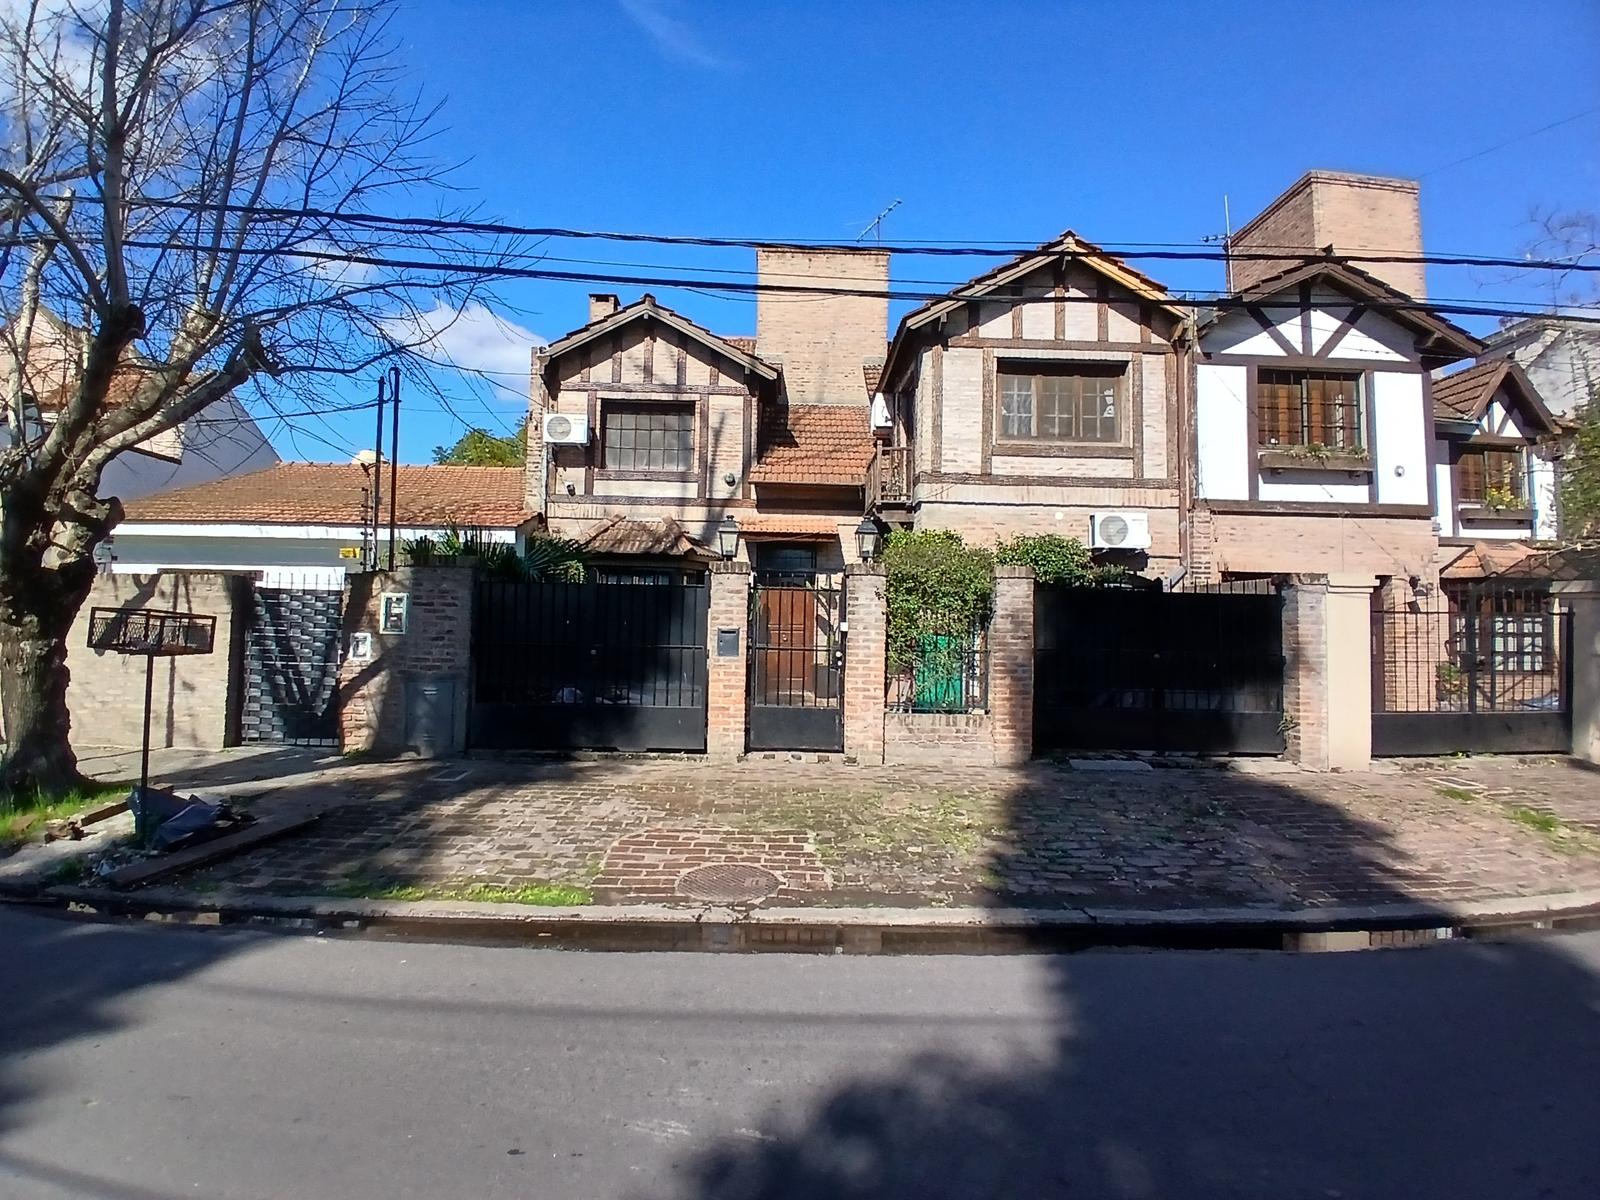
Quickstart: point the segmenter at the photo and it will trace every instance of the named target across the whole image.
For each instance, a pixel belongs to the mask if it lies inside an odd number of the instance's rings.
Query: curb
[[[302,933],[386,937],[406,940],[618,951],[780,952],[852,954],[993,954],[1059,952],[1097,948],[1286,950],[1310,952],[1418,946],[1449,940],[1600,928],[1600,889],[1475,902],[1409,903],[1305,909],[1217,908],[1184,910],[957,908],[677,908],[651,905],[538,909],[506,904],[442,901],[372,901],[312,896],[275,897],[222,892],[203,895],[155,887],[132,894],[65,884],[9,902],[92,918],[142,920],[169,925],[274,928]]]

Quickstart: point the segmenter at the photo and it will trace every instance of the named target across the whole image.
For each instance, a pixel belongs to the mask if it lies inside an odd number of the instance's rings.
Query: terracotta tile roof
[[[760,535],[804,535],[837,536],[842,528],[851,527],[858,523],[859,518],[812,514],[757,513],[746,517],[739,518],[738,523],[741,534]]]
[[[1517,541],[1480,541],[1467,548],[1440,572],[1441,580],[1480,579],[1516,570],[1533,553],[1527,544]]]
[[[677,520],[670,518],[648,519],[616,514],[597,523],[577,540],[583,549],[592,554],[641,555],[671,557],[716,558],[717,554],[688,534]]]
[[[1439,418],[1476,420],[1480,417],[1507,367],[1505,360],[1484,362],[1447,376],[1434,380],[1432,387],[1435,416]]]
[[[884,365],[882,361],[864,363],[862,368],[865,388],[870,397],[878,392]]]
[[[146,376],[146,369],[136,364],[125,364],[118,367],[109,384],[105,402],[108,407],[115,407],[129,402]],[[49,392],[36,398],[37,404],[41,411],[47,412],[60,411],[77,392],[77,382],[70,382],[61,385]]]
[[[753,356],[756,354],[757,341],[754,336],[736,335],[722,335],[722,340],[742,351]]]
[[[757,462],[750,475],[753,482],[862,486],[874,448],[866,405],[765,405],[761,411]]]
[[[149,495],[127,503],[126,520],[147,522],[358,525],[362,521],[362,493],[368,477],[359,464],[283,463],[267,469]],[[440,527],[453,523],[462,527],[516,528],[532,517],[524,508],[524,473],[519,467],[399,466],[396,497],[398,525],[409,527]],[[389,471],[383,470],[382,513],[387,520]]]

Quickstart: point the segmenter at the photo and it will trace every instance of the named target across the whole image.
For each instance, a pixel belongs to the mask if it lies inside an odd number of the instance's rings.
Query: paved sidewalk
[[[283,779],[239,780],[262,769],[194,765],[189,780],[196,790],[246,795],[263,815],[309,807],[324,814],[308,831],[181,878],[190,891],[377,896],[560,884],[590,888],[597,904],[705,903],[684,876],[697,868],[737,865],[768,905],[989,905],[1166,909],[1230,906],[1267,910],[1395,903],[1452,903],[1600,888],[1600,775],[1557,759],[1436,760],[1357,775],[1312,775],[1271,763],[1160,769],[1078,769],[1039,763],[1017,770],[868,768],[784,761],[721,765],[679,760],[369,762],[288,759]],[[208,771],[234,782],[207,788]]]

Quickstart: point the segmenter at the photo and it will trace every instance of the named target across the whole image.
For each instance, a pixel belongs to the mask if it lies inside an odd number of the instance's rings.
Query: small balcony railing
[[[911,448],[907,446],[889,447],[878,447],[868,467],[865,492],[868,510],[886,505],[905,505],[911,502]]]

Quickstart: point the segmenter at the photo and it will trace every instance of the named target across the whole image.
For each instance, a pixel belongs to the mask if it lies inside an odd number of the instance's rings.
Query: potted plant
[[[1342,471],[1354,474],[1370,472],[1370,455],[1365,447],[1337,447],[1315,442],[1303,444],[1274,445],[1262,448],[1259,453],[1260,467],[1276,473],[1286,470]]]

